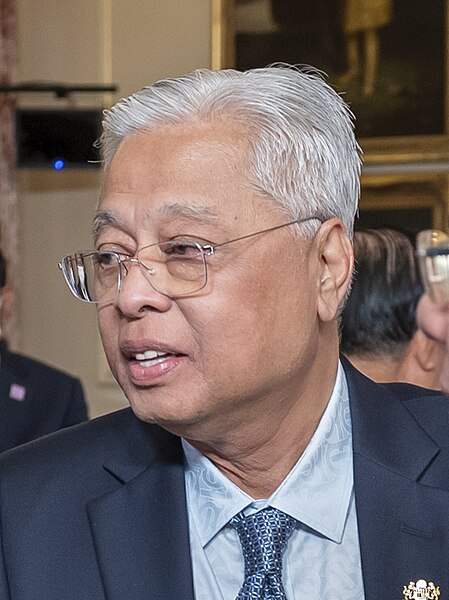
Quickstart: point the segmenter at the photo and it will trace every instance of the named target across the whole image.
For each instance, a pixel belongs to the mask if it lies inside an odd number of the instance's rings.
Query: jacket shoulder
[[[30,374],[42,378],[55,380],[59,383],[71,383],[79,379],[63,370],[31,357],[18,353],[12,352],[8,352],[2,355],[2,360],[11,368],[29,376]]]
[[[42,475],[47,479],[63,477],[75,480],[77,474],[85,480],[102,469],[104,464],[110,462],[125,462],[145,468],[153,453],[173,439],[172,435],[157,426],[144,423],[137,418],[129,407],[56,432],[0,454],[0,481],[4,482],[11,478],[16,479],[42,482]]]

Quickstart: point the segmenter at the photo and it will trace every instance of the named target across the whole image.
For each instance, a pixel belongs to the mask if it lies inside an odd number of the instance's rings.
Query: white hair
[[[109,165],[120,143],[130,134],[163,125],[181,125],[204,121],[228,119],[234,123],[240,123],[247,132],[252,149],[249,178],[257,190],[267,195],[294,219],[314,215],[325,219],[336,217],[342,221],[351,237],[360,191],[361,152],[354,135],[354,117],[346,103],[324,80],[321,74],[309,67],[299,68],[286,65],[274,65],[242,72],[234,70],[213,71],[202,68],[182,77],[161,80],[120,101],[110,110],[106,112],[100,141],[105,169]]]

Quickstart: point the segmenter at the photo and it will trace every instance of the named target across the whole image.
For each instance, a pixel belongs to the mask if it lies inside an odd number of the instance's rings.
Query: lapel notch
[[[88,505],[88,513],[104,587],[108,600],[122,600],[127,597],[136,600],[165,600],[169,598],[179,598],[185,600],[194,600],[184,482],[183,456],[180,440],[174,437],[164,449],[164,458],[159,457],[154,462],[115,491],[92,501]],[[123,467],[115,472],[115,478],[125,480],[131,473]]]

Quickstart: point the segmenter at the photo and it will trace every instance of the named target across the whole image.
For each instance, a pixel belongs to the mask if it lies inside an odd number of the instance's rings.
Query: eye
[[[93,258],[96,268],[107,268],[116,267],[118,263],[117,253],[110,252],[104,251],[94,253]]]
[[[186,239],[174,239],[160,244],[160,249],[167,259],[174,259],[178,258],[189,259],[194,259],[200,257],[202,253],[201,250],[202,246],[200,240]]]

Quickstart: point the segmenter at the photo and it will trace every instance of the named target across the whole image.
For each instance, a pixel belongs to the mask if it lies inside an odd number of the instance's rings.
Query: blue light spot
[[[65,166],[65,161],[61,159],[55,159],[53,163],[53,168],[58,171],[62,170]]]

